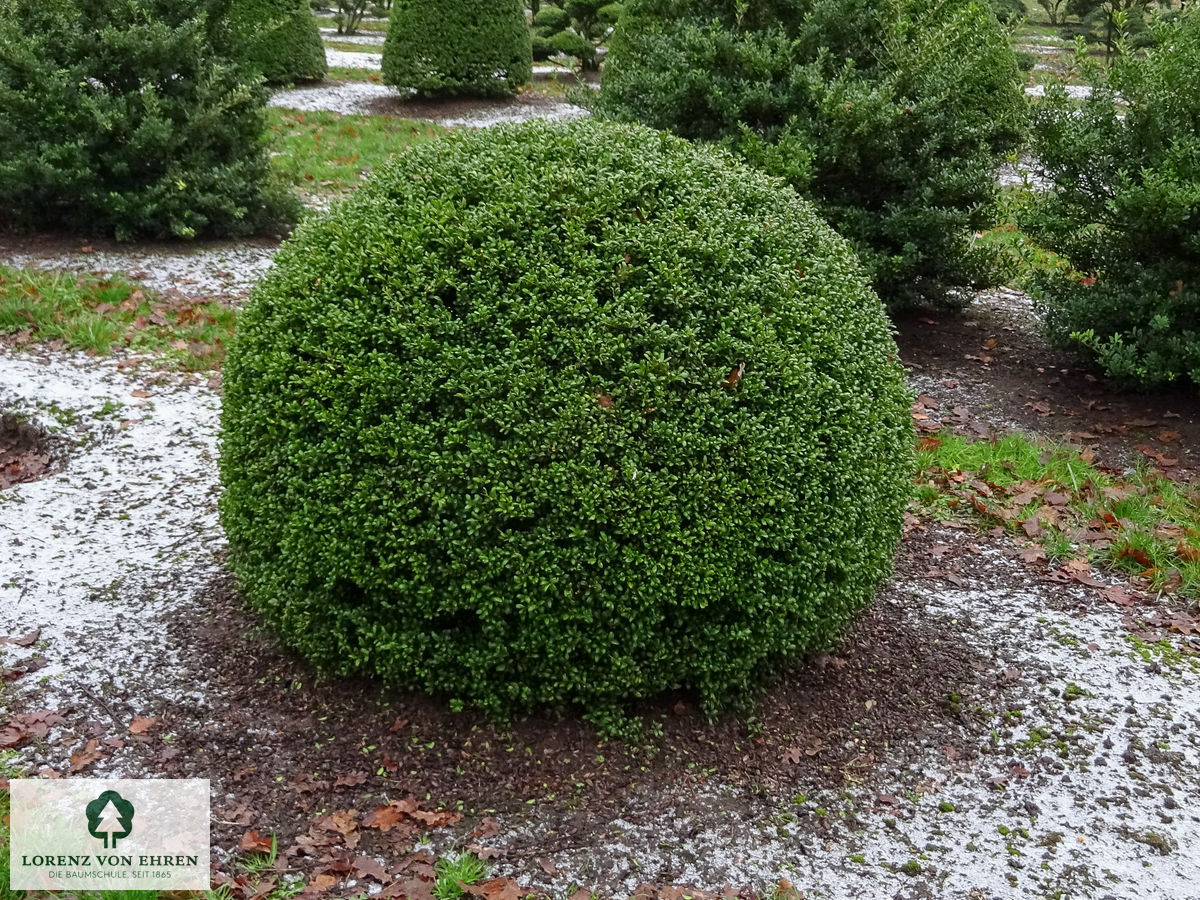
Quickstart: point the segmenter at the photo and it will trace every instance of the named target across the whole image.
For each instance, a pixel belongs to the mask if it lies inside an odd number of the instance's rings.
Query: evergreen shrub
[[[1079,51],[1078,69],[1094,90],[1083,102],[1069,98],[1061,84],[1051,86],[1033,114],[1034,155],[1052,189],[1038,197],[1022,224],[1042,245],[1067,257],[1073,269],[1036,273],[1032,290],[1052,340],[1088,353],[1118,382],[1146,387],[1181,379],[1200,385],[1200,94],[1195,81],[1200,68],[1200,10],[1189,7],[1182,13],[1149,26],[1154,45],[1142,54],[1122,52],[1104,70]]]
[[[121,239],[249,233],[294,218],[298,204],[271,181],[265,138],[265,93],[257,77],[234,59],[224,4],[211,0],[0,0],[0,228],[61,228],[112,234]]]
[[[324,79],[327,69],[325,50],[316,21],[306,0],[231,0],[230,21],[242,45],[243,58],[264,77],[269,84],[283,84]]]
[[[578,708],[607,723],[626,703],[676,687],[692,689],[713,712],[809,651],[829,647],[890,571],[913,466],[910,410],[890,326],[851,249],[788,187],[717,150],[637,127],[588,120],[463,132],[405,152],[326,216],[302,224],[250,298],[224,369],[221,511],[234,571],[251,605],[294,647],[328,671],[371,675],[500,713],[532,708]]]
[[[493,96],[511,95],[530,80],[532,73],[532,51],[530,30],[522,0],[394,0],[381,64],[384,82],[402,89],[413,89],[422,94]]]
[[[666,129],[688,138],[722,142],[813,199],[833,226],[852,242],[870,272],[876,289],[890,305],[958,303],[993,279],[988,255],[973,244],[973,235],[995,222],[996,168],[1002,154],[1019,144],[1026,114],[1020,74],[1007,31],[983,0],[702,0],[628,0],[610,43],[597,110],[611,117]]]

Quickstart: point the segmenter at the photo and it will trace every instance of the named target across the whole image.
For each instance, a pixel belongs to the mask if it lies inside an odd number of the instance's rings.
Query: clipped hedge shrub
[[[629,0],[609,46],[598,110],[611,117],[667,129],[687,138],[722,142],[811,197],[834,227],[852,242],[870,272],[877,291],[890,305],[963,302],[965,289],[985,286],[992,278],[988,255],[972,245],[972,234],[994,223],[997,159],[1020,142],[1025,108],[1020,75],[1009,38],[986,2],[975,0],[753,0],[738,4],[718,0]]]
[[[413,89],[423,94],[498,96],[514,94],[532,76],[532,53],[530,29],[526,20],[523,0],[456,0],[450,3],[433,0],[394,0],[381,62],[384,82],[405,89]]]
[[[306,0],[230,0],[230,21],[242,45],[243,58],[271,84],[282,84],[323,79],[327,71],[325,50],[316,21]]]
[[[368,673],[497,712],[534,707],[579,707],[601,718],[629,701],[682,685],[697,692],[711,711],[751,689],[767,673],[831,643],[890,571],[913,466],[910,412],[889,326],[850,249],[790,189],[717,151],[637,127],[588,121],[460,132],[405,153],[326,217],[302,225],[250,299],[224,370],[221,516],[231,545],[231,564],[249,601],[296,648],[327,670]]]
[[[248,233],[293,218],[297,204],[281,189],[272,186],[264,136],[264,94],[257,77],[228,56],[232,41],[223,19],[225,6],[215,0],[0,0],[0,228],[65,228],[114,234],[118,239]]]
[[[1195,76],[1200,70],[1200,11],[1189,6],[1183,14],[1150,26],[1155,45],[1142,55],[1127,52],[1115,57],[1106,71],[1081,55],[1077,64],[1094,91],[1086,101],[1071,100],[1060,85],[1050,88],[1033,116],[1034,154],[1053,189],[1039,196],[1023,225],[1041,244],[1067,257],[1075,271],[1042,271],[1034,276],[1033,292],[1052,340],[1084,350],[1120,383],[1147,386],[1178,380],[1200,384],[1200,95]]]

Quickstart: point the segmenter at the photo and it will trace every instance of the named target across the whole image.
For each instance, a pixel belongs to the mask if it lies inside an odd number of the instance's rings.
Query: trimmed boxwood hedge
[[[849,246],[785,185],[712,149],[636,126],[584,121],[461,132],[404,153],[329,215],[303,223],[251,296],[224,369],[221,512],[235,573],[249,601],[292,645],[327,671],[369,673],[493,711],[575,707],[602,719],[628,702],[677,687],[693,689],[710,712],[748,693],[764,676],[833,641],[890,572],[913,467],[910,411],[890,327]]]
[[[246,62],[262,74],[269,84],[281,84],[324,79],[327,71],[326,53],[316,21],[306,0],[230,0],[230,21],[239,37]]]
[[[384,82],[403,89],[413,89],[423,94],[498,96],[511,95],[530,80],[532,73],[532,51],[530,30],[525,15],[523,0],[456,0],[448,3],[443,0],[394,0],[381,63]]]

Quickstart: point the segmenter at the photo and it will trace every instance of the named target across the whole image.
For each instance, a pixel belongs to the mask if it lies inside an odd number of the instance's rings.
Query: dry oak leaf
[[[269,853],[273,845],[273,840],[269,837],[263,837],[257,829],[252,829],[245,832],[239,842],[238,847],[239,851],[246,852],[256,852]]]
[[[375,828],[385,832],[394,827],[417,810],[417,804],[412,800],[394,801],[386,806],[378,807],[364,818],[362,823],[364,827]]]
[[[130,732],[136,735],[140,735],[144,734],[148,731],[156,724],[157,720],[155,717],[137,717],[132,720],[129,728]]]
[[[77,773],[88,767],[105,756],[99,749],[99,742],[94,739],[87,741],[83,751],[70,757],[70,770],[72,774]]]
[[[524,892],[513,879],[502,877],[497,877],[481,883],[470,885],[459,883],[467,894],[488,900],[523,900]]]
[[[370,857],[361,855],[355,857],[353,865],[357,876],[360,878],[365,876],[373,879],[382,884],[388,883],[390,879],[383,867],[374,859]]]
[[[15,645],[24,648],[28,648],[38,641],[40,634],[40,629],[36,629],[26,634],[18,637],[0,638],[0,643],[6,643]]]

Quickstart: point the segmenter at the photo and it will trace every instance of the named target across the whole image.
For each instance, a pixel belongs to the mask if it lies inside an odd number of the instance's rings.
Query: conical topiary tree
[[[248,64],[263,74],[268,83],[279,84],[322,79],[327,71],[325,51],[316,22],[306,0],[233,0],[230,4],[230,22],[242,45],[242,54]]]
[[[403,89],[414,89],[423,94],[448,94],[486,96],[511,95],[531,78],[532,71],[531,38],[522,0],[394,0],[382,63],[384,81]]]

